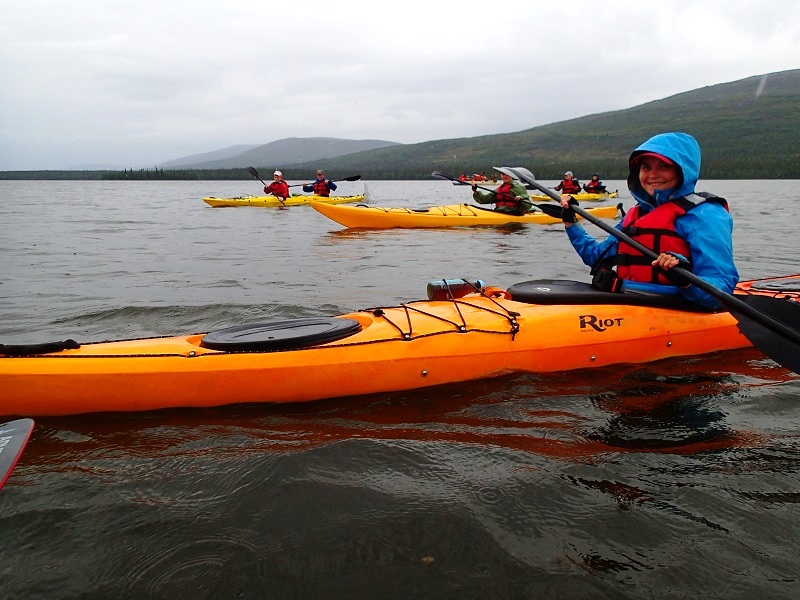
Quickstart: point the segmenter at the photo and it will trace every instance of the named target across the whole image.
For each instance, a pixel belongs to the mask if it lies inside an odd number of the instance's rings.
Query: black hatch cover
[[[362,329],[360,323],[354,319],[330,317],[311,317],[242,325],[210,332],[204,335],[199,344],[205,348],[229,351],[270,351],[302,348],[335,341],[357,333]]]

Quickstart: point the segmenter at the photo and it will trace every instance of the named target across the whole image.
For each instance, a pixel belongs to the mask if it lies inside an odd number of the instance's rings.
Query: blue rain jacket
[[[688,244],[691,250],[692,273],[721,290],[731,294],[740,278],[733,260],[733,246],[732,242],[733,220],[724,207],[715,202],[704,202],[676,220],[676,231]],[[645,214],[662,203],[694,193],[700,170],[701,155],[699,146],[693,137],[684,133],[666,133],[654,136],[642,144],[630,155],[629,163],[642,152],[655,152],[668,158],[677,164],[682,171],[683,181],[677,188],[670,190],[657,190],[654,196],[649,195],[639,183],[638,165],[631,165],[628,180],[628,188],[640,207],[641,214]],[[586,265],[593,266],[599,259],[616,255],[618,242],[612,235],[600,243],[593,239],[579,223],[566,229],[570,241]],[[693,285],[683,288],[670,285],[623,281],[622,291],[680,295],[701,306],[712,309],[718,308],[721,304],[718,300]],[[616,228],[621,229],[622,221]]]

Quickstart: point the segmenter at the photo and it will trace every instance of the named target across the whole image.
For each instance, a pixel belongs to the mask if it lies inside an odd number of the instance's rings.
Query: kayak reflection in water
[[[521,215],[525,214],[533,209],[528,192],[524,185],[516,179],[514,175],[504,167],[493,167],[496,171],[500,172],[502,183],[496,190],[486,193],[479,191],[477,185],[473,183],[472,188],[473,200],[480,204],[495,204],[495,211],[506,214]]]
[[[733,224],[726,199],[705,192],[694,193],[700,170],[701,154],[697,141],[689,134],[672,132],[656,135],[634,150],[629,159],[628,187],[637,203],[616,227],[630,237],[659,254],[657,260],[652,260],[612,235],[602,242],[595,241],[578,222],[569,202],[576,203],[569,195],[562,196],[562,217],[570,241],[586,265],[591,267],[593,285],[605,291],[641,293],[679,296],[705,309],[717,309],[720,305],[719,300],[668,271],[677,265],[730,295],[740,278],[733,259],[732,234]]]

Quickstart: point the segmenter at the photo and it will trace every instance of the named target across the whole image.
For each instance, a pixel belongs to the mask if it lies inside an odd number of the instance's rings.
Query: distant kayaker
[[[506,172],[505,167],[494,167],[501,175],[502,182],[496,190],[486,193],[479,191],[476,184],[472,184],[473,199],[480,204],[495,204],[495,212],[518,215],[522,215],[530,211],[533,207],[527,190],[523,184],[514,178],[510,171]]]
[[[581,191],[581,187],[579,181],[573,177],[573,171],[566,171],[562,180],[554,189],[563,193],[564,194],[576,194]]]
[[[274,181],[267,186],[264,187],[265,194],[269,195],[271,194],[284,200],[289,197],[290,193],[288,183],[282,179],[282,171],[276,170],[273,175]]]
[[[332,181],[326,178],[323,170],[317,170],[316,175],[316,180],[312,183],[304,184],[302,188],[304,192],[312,192],[316,195],[325,197],[329,197],[331,191],[335,191],[337,189],[337,185]]]
[[[607,291],[681,296],[703,307],[714,309],[720,306],[720,301],[679,277],[669,273],[669,269],[680,266],[728,294],[732,294],[739,277],[733,258],[732,236],[733,222],[726,199],[707,193],[694,193],[700,170],[701,152],[697,141],[689,134],[673,132],[655,135],[633,151],[629,159],[628,187],[637,203],[616,227],[660,255],[653,261],[612,235],[598,243],[576,221],[574,210],[570,206],[571,196],[562,196],[562,217],[571,243],[586,264],[592,267],[593,285]]]
[[[591,177],[590,181],[583,185],[583,190],[588,193],[596,193],[601,194],[606,192],[606,187],[599,178],[599,174],[595,173]]]

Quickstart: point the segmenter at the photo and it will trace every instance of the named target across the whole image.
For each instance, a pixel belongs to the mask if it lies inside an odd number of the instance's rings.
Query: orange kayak
[[[505,289],[450,281],[434,285],[428,299],[330,317],[308,318],[239,325],[203,334],[78,344],[71,340],[33,346],[0,345],[0,415],[60,415],[108,411],[143,411],[174,407],[208,407],[237,403],[284,403],[412,389],[518,373],[538,373],[605,366],[620,363],[643,363],[671,357],[689,356],[750,346],[729,312],[702,312],[668,298],[605,293],[579,282],[544,280],[521,283]],[[800,275],[741,283],[736,293],[781,295],[792,300],[800,299]]]

